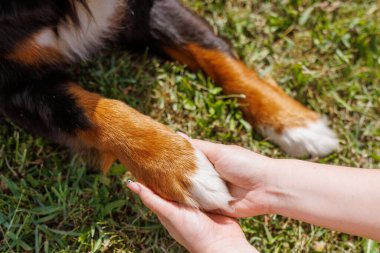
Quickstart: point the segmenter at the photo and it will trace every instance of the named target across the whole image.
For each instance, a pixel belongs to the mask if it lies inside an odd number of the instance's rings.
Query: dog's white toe
[[[225,182],[221,179],[220,175],[216,172],[212,164],[203,153],[198,150],[195,151],[197,162],[197,168],[196,173],[190,176],[191,186],[189,190],[191,196],[187,201],[189,205],[198,207],[204,210],[215,210],[219,209],[227,211],[231,211],[230,202],[234,199],[230,194]]]

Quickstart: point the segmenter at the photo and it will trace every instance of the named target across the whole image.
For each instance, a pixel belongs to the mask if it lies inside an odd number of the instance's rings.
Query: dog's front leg
[[[104,98],[96,94],[88,92],[77,86],[71,85],[69,91],[75,98],[79,107],[83,109],[87,118],[91,123],[91,127],[77,132],[78,138],[89,147],[98,149],[103,156],[103,172],[107,172],[109,166],[113,159],[118,159],[142,182],[153,189],[162,196],[168,199],[209,210],[220,208],[227,209],[231,198],[225,185],[214,170],[212,165],[202,153],[194,149],[188,141],[173,132],[165,126],[138,112],[122,102]]]
[[[115,160],[119,160],[142,182],[167,199],[209,210],[216,209],[228,209],[231,197],[225,184],[216,172],[211,164],[202,153],[194,149],[188,141],[173,132],[165,126],[138,112],[120,101],[105,98],[93,93],[86,91],[77,85],[66,81],[46,77],[40,84],[29,85],[9,92],[6,99],[3,95],[0,100],[2,108],[6,115],[16,123],[34,133],[70,146],[75,149],[90,150],[96,150],[100,157],[100,166],[105,174]]]

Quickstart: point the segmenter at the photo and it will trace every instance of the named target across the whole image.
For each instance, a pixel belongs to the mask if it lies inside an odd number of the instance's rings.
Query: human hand
[[[276,160],[255,153],[243,148],[236,146],[217,144],[205,141],[192,139],[182,133],[178,133],[183,137],[190,141],[194,147],[198,149],[204,153],[224,180],[227,181],[231,195],[237,200],[232,203],[233,212],[221,212],[224,214],[233,217],[251,217],[271,213],[271,209],[272,195],[267,194],[268,184],[271,171],[277,165]]]
[[[239,225],[236,220],[224,216],[212,214],[207,214],[199,210],[164,200],[142,184],[131,182],[127,185],[134,193],[138,194],[144,204],[156,214],[163,225],[168,231],[171,236],[178,242],[191,252],[200,252],[204,253],[211,252],[257,252],[247,241]]]

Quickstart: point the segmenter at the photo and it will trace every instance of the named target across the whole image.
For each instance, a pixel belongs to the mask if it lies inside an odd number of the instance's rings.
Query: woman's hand
[[[273,159],[265,157],[239,147],[229,146],[196,140],[192,140],[185,136],[196,148],[203,152],[213,164],[215,168],[224,180],[229,182],[230,194],[237,199],[232,205],[235,209],[233,213],[224,214],[235,217],[245,217],[263,214],[277,214],[334,230],[373,239],[380,240],[380,203],[379,199],[380,193],[380,171],[319,164],[296,160],[280,159]]]
[[[199,140],[194,140],[183,134],[178,133],[183,137],[190,141],[194,147],[198,149],[205,154],[223,179],[228,182],[228,186],[231,194],[236,200],[232,204],[234,211],[229,213],[223,212],[224,215],[241,218],[242,217],[251,217],[271,213],[271,209],[272,195],[266,193],[269,188],[270,172],[275,166],[275,160],[255,153],[243,148],[236,146],[218,144]]]
[[[257,252],[247,241],[239,225],[236,220],[224,216],[212,214],[207,214],[197,209],[186,207],[182,205],[164,200],[142,184],[131,182],[127,185],[132,191],[139,195],[144,204],[156,214],[163,225],[168,231],[173,238],[191,252],[222,252]]]

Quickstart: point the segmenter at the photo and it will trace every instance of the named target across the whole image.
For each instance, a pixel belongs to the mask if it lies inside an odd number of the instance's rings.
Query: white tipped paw
[[[195,153],[197,160],[197,169],[194,174],[190,176],[191,186],[189,190],[191,197],[187,201],[189,205],[201,208],[201,209],[209,211],[219,209],[227,211],[231,211],[230,202],[234,199],[230,194],[225,182],[221,179],[219,174],[215,170],[213,166],[203,153],[196,149]]]
[[[328,126],[326,120],[322,119],[316,121],[310,122],[304,127],[300,127],[284,129],[282,133],[277,133],[271,129],[262,129],[264,134],[270,138],[274,142],[280,146],[285,152],[292,156],[297,157],[305,157],[309,155],[313,157],[322,157],[327,155],[331,153],[339,148],[339,143],[337,138],[335,134]]]

